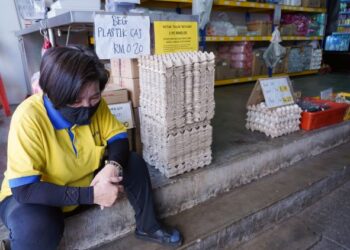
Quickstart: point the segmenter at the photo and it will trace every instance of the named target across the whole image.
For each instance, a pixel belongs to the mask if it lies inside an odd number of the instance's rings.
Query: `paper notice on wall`
[[[260,84],[263,92],[264,97],[267,107],[271,108],[285,105],[292,104],[294,103],[294,99],[292,93],[289,83],[288,78],[286,77],[280,77],[282,78],[277,78],[259,79]]]
[[[136,58],[142,55],[150,55],[150,20],[148,16],[113,15],[107,14],[96,14],[94,20],[94,28],[95,46],[96,52],[100,59],[123,58]]]
[[[155,54],[159,54],[179,52],[188,51],[198,51],[198,23],[193,21],[182,22],[178,21],[154,21],[155,45]]]

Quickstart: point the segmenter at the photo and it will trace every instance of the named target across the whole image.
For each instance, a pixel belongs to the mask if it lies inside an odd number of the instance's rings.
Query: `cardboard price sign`
[[[249,98],[247,105],[254,105],[259,103],[265,101],[267,107],[272,108],[292,104],[294,104],[294,100],[292,88],[290,84],[290,81],[288,77],[275,77],[271,78],[259,79],[255,85],[253,90]]]
[[[150,55],[150,20],[148,16],[134,16],[120,15],[96,14],[94,18],[94,30],[95,46],[96,52],[100,59],[123,58],[136,58],[142,55]]]
[[[179,52],[186,51],[198,51],[198,26],[197,22],[191,21],[182,22],[176,21],[154,21],[155,46],[155,54],[159,54]]]

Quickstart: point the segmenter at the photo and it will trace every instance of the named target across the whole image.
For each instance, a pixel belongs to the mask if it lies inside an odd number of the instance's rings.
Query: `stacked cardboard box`
[[[211,158],[212,128],[210,122],[214,115],[214,54],[199,52],[184,52],[164,55],[140,57],[140,72],[141,90],[140,105],[141,136],[143,147],[143,156],[146,161],[157,168],[166,176],[171,177],[210,164]]]
[[[139,107],[140,85],[139,87],[139,78],[138,59],[122,59],[112,58],[111,61],[111,87],[116,86],[127,89],[134,108]]]
[[[120,88],[125,88],[128,92],[129,98],[132,102],[134,122],[134,128],[130,132],[132,135],[132,142],[133,148],[137,153],[141,154],[141,149],[140,126],[138,116],[138,109],[140,105],[140,91],[139,72],[138,59],[122,59],[112,58],[111,61],[111,80],[112,84],[111,87],[116,86]]]

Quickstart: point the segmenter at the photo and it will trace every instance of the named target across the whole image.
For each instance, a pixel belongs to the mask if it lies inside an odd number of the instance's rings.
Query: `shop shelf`
[[[207,36],[206,38],[206,42],[222,42],[241,41],[269,41],[271,40],[271,36]],[[282,40],[287,41],[296,41],[300,40],[301,41],[317,40],[321,40],[324,38],[321,36],[312,36],[308,37],[304,36],[284,36],[283,35]]]
[[[207,42],[222,42],[239,41],[269,41],[271,40],[271,36],[207,36],[206,39]]]
[[[327,11],[327,9],[325,8],[316,8],[302,7],[296,6],[282,5],[281,7],[282,11],[285,10],[285,11],[302,12],[307,12],[322,13],[326,13]]]
[[[321,100],[312,100],[312,102],[319,104],[325,104],[331,108],[328,109],[323,111],[315,112],[302,112],[301,127],[304,130],[312,130],[339,123],[343,121],[345,113],[349,106],[348,104],[342,103],[337,103],[329,101]]]
[[[265,75],[259,75],[261,76],[257,76],[241,77],[232,79],[220,80],[216,80],[215,82],[215,86],[221,86],[234,84],[239,83],[250,82],[258,80],[260,78],[265,78],[269,76]],[[293,73],[289,73],[275,74],[272,76],[300,76],[304,75],[317,74],[318,72],[318,70],[310,70],[308,71],[299,72]]]
[[[323,40],[323,37],[321,36],[308,36],[310,37],[306,36],[282,36],[282,40],[287,41],[291,41],[300,40],[304,41],[315,40]]]
[[[273,4],[260,3],[248,2],[233,1],[225,0],[215,0],[214,3],[214,5],[222,6],[226,6],[242,8],[246,8],[261,9],[269,9],[273,10],[275,7],[275,5]]]
[[[343,15],[350,15],[350,11],[346,11],[348,12],[341,12],[338,14]]]
[[[350,27],[350,24],[339,24],[338,27]]]

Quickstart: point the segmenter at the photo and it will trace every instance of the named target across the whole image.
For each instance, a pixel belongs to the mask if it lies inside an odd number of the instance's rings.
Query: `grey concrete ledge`
[[[350,122],[345,122],[334,126],[306,133],[300,132],[282,138],[278,138],[268,143],[254,145],[239,155],[233,153],[215,158],[211,165],[202,169],[179,176],[169,180],[156,174],[153,175],[156,206],[161,217],[169,216],[190,208],[218,195],[270,174],[274,173],[280,169],[290,166],[301,160],[321,153],[349,141],[350,129]],[[134,226],[134,218],[132,210],[126,199],[122,199],[113,207],[102,211],[96,207],[83,213],[67,219],[65,233],[61,249],[88,249],[114,240],[124,235],[132,230]],[[2,235],[7,232],[1,229]]]

